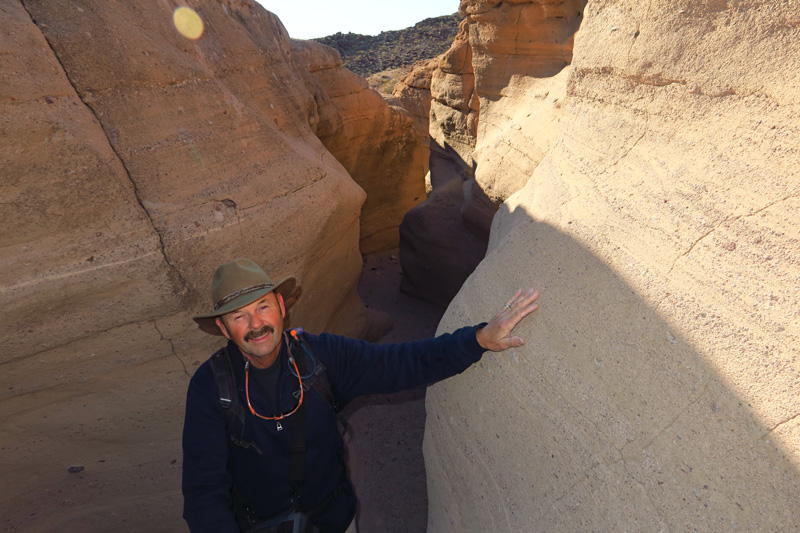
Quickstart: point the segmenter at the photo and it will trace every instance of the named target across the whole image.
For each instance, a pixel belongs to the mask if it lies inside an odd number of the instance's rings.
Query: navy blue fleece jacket
[[[245,409],[243,440],[256,445],[244,449],[230,440],[213,370],[209,360],[199,367],[189,384],[183,435],[183,476],[184,516],[192,532],[240,532],[233,511],[232,489],[264,520],[291,508],[293,489],[289,481],[289,462],[293,419],[289,417],[282,422],[283,430],[278,431],[276,422],[258,419],[248,411],[245,395],[244,358],[236,346],[229,341],[228,346],[233,364],[239,402]],[[407,343],[378,345],[335,335],[305,335],[312,351],[325,365],[333,393],[340,407],[361,395],[395,392],[438,381],[459,373],[478,361],[485,350],[477,343],[475,325],[432,339]],[[314,390],[305,394],[307,429],[304,481],[299,493],[301,509],[314,509],[312,520],[322,533],[344,532],[355,514],[356,499],[342,460],[343,444],[332,409]],[[298,388],[298,379],[290,373],[285,343],[276,363],[281,365],[277,395],[277,412],[289,412],[298,402],[292,395]],[[256,411],[267,416],[272,414],[268,401],[250,376],[250,400]]]

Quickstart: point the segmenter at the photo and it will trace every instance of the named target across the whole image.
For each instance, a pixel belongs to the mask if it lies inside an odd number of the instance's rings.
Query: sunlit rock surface
[[[504,202],[494,219],[488,254],[448,309],[439,331],[489,319],[518,287],[533,286],[541,289],[540,309],[517,328],[527,345],[502,354],[486,354],[479,365],[428,390],[425,447],[430,512],[428,531],[775,531],[795,529],[800,520],[800,398],[799,394],[800,200],[798,196],[799,60],[797,46],[800,5],[760,1],[732,4],[616,1],[589,1],[575,39],[574,56],[554,142],[523,188]]]
[[[316,42],[296,40],[292,43],[314,77],[315,84],[309,88],[314,95],[319,111],[320,120],[316,127],[316,134],[331,153],[346,169],[367,195],[361,214],[360,232],[361,252],[366,253],[398,247],[398,228],[405,213],[425,198],[424,177],[427,171],[427,147],[416,133],[412,116],[403,108],[391,106],[375,91],[370,89],[364,79],[342,67],[341,57],[336,50]]]
[[[438,68],[432,73],[430,126],[431,144],[430,173],[427,181],[435,196],[448,196],[447,205],[455,203],[456,209],[449,208],[447,213],[426,213],[443,205],[442,198],[432,199],[409,212],[401,232],[401,258],[404,269],[403,289],[446,305],[484,254],[492,218],[501,203],[524,185],[553,142],[563,113],[562,107],[572,54],[573,36],[580,23],[585,0],[545,1],[530,0],[521,2],[461,2],[461,14],[465,17],[451,48],[438,59]],[[424,235],[410,228],[423,225],[422,219],[449,218],[456,214],[457,218],[446,225],[429,225]],[[461,197],[455,194],[451,179],[463,184]]]

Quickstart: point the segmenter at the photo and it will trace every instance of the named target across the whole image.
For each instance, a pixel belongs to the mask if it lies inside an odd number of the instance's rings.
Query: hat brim
[[[292,296],[296,286],[296,279],[292,276],[287,276],[276,283],[274,288],[270,289],[262,289],[245,294],[232,300],[217,310],[211,313],[202,315],[194,316],[193,319],[198,325],[200,329],[206,333],[213,335],[222,336],[222,332],[216,323],[216,318],[257,301],[265,295],[271,292],[276,292],[284,298],[286,310],[295,302]]]

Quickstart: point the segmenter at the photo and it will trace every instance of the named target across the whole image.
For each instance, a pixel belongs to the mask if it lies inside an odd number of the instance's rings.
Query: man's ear
[[[229,340],[231,340],[231,337],[228,332],[221,317],[216,317],[215,321],[220,330],[225,337]]]

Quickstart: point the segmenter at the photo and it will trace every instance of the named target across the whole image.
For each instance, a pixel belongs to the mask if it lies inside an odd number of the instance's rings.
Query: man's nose
[[[263,326],[265,322],[258,314],[251,314],[249,322],[249,326],[251,330],[256,330]]]

